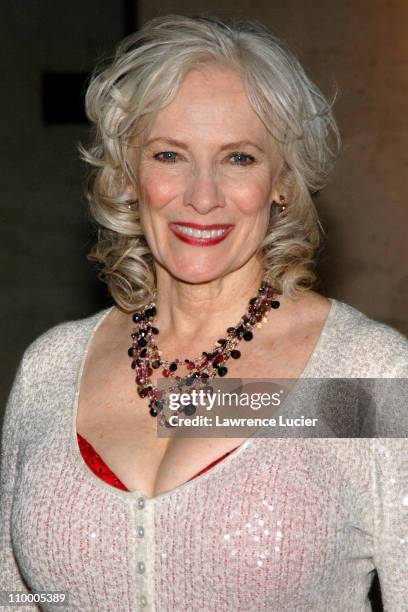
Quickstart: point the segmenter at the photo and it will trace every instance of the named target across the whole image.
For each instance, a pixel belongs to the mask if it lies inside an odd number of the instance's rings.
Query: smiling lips
[[[224,240],[234,227],[234,224],[224,224],[202,225],[192,223],[178,222],[176,223],[169,223],[169,227],[174,234],[182,241],[188,244],[198,246],[210,246],[215,245]]]

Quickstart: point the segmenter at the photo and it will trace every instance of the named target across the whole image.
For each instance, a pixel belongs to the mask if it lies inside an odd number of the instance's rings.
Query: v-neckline
[[[126,486],[106,463],[96,450],[91,443],[78,432],[77,435],[80,445],[81,454],[89,468],[89,463],[84,456],[82,446],[97,459],[98,463],[121,485],[120,489],[130,491]],[[203,473],[208,470],[221,461],[238,447],[236,447],[218,457],[200,470],[185,482],[192,480],[198,477]],[[108,482],[105,478],[99,478]],[[96,474],[95,471],[92,470]]]
[[[98,312],[89,318],[90,332],[85,342],[84,348],[77,375],[73,401],[73,410],[71,410],[71,424],[69,444],[75,461],[79,466],[84,475],[98,487],[109,494],[124,498],[142,498],[148,502],[152,503],[188,489],[193,486],[199,486],[202,480],[210,478],[223,469],[224,470],[251,446],[255,439],[262,438],[261,432],[266,429],[262,427],[256,430],[226,457],[210,469],[196,477],[184,482],[173,488],[153,496],[148,496],[138,489],[123,491],[103,481],[93,473],[83,458],[78,444],[76,424],[82,377],[87,356],[96,333],[102,323],[114,309],[114,305]],[[308,376],[318,355],[322,349],[332,319],[337,309],[338,302],[333,298],[328,298],[331,304],[318,338],[303,369],[286,399],[295,391],[300,380]]]

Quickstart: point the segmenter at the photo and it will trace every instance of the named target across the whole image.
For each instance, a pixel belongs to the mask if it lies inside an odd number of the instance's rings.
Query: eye
[[[236,152],[237,153],[232,153],[230,157],[232,158],[236,158],[237,162],[234,164],[244,166],[250,165],[255,161],[254,157],[248,154]]]
[[[175,163],[176,159],[175,158],[177,154],[177,153],[170,151],[163,151],[165,152],[161,152],[154,155],[154,158],[158,160],[159,161],[166,163]]]

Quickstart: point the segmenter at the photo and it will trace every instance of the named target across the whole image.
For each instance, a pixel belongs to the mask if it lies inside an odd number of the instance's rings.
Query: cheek
[[[265,184],[253,185],[245,184],[236,189],[236,194],[234,198],[235,202],[241,213],[247,216],[254,217],[258,216],[263,217],[269,213],[271,202],[269,191],[265,186]]]
[[[180,178],[172,175],[165,171],[161,171],[155,168],[148,168],[141,172],[139,180],[141,196],[144,203],[153,209],[159,209],[171,202],[177,195],[180,189]]]

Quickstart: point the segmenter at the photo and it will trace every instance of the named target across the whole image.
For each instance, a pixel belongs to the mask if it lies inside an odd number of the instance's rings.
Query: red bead
[[[218,364],[224,361],[224,358],[222,354],[218,354],[213,360],[212,362],[214,366],[215,365]]]
[[[171,372],[167,369],[163,369],[162,374],[163,376],[167,378],[168,376],[169,378],[170,373]]]
[[[194,363],[190,361],[189,363],[188,361],[187,368],[189,370],[191,370],[195,368],[195,364]]]

